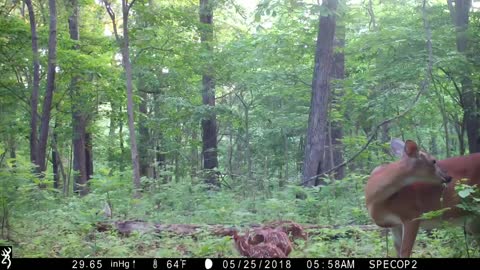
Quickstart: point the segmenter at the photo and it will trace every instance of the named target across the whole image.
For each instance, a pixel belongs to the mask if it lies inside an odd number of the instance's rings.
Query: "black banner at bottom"
[[[313,269],[320,269],[324,270],[335,269],[425,269],[468,269],[480,269],[480,259],[386,259],[374,258],[370,259],[360,258],[316,258],[267,259],[227,258],[223,259],[215,258],[176,258],[174,259],[158,258],[68,258],[43,259],[36,258],[10,258],[10,263],[3,261],[0,265],[0,269],[47,269],[104,270],[143,270],[172,269],[199,270],[203,269],[222,270],[245,269],[293,270],[300,269],[308,270]]]

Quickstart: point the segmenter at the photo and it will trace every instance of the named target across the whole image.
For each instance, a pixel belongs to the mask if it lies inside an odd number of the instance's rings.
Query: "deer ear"
[[[405,149],[404,147],[405,154],[409,157],[413,158],[417,158],[419,154],[418,146],[417,145],[414,141],[410,140],[407,140],[405,143]]]
[[[400,158],[402,157],[404,152],[405,144],[401,139],[394,138],[393,140],[392,138],[390,145],[391,145],[391,149],[394,155],[395,156]]]

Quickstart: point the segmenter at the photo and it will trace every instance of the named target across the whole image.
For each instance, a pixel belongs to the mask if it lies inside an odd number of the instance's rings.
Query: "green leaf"
[[[469,196],[473,191],[473,189],[465,189],[460,191],[458,192],[460,193],[458,193],[461,198],[465,198]]]

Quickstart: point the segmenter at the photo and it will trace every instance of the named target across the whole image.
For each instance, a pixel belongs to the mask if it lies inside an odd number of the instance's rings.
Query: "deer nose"
[[[444,179],[444,182],[447,183],[451,182],[452,178],[452,177],[447,175]]]

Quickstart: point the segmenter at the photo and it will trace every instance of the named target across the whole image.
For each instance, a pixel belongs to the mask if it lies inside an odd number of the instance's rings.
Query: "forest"
[[[14,257],[41,258],[104,257],[189,258],[284,257],[297,258],[328,257],[386,257],[457,258],[480,257],[480,202],[480,106],[480,0],[0,0],[0,246],[13,246]]]

